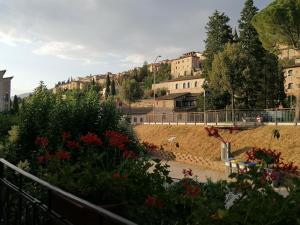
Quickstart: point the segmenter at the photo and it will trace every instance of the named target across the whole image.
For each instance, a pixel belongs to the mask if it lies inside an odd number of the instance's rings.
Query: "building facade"
[[[280,47],[279,45],[279,56],[278,54],[279,59],[288,61],[288,63],[286,63],[290,66],[285,66],[282,71],[284,75],[285,80],[284,82],[285,92],[287,96],[298,96],[300,93],[300,50],[297,50],[292,48],[288,46],[281,45]]]
[[[168,94],[179,93],[188,93],[186,92],[197,94],[203,93],[204,91],[203,87],[202,87],[205,80],[202,76],[187,76],[185,77],[181,77],[171,80],[155,84],[152,85],[152,90],[165,89],[166,89]]]
[[[171,74],[173,78],[177,78],[179,77],[186,76],[201,75],[202,73],[202,63],[204,59],[204,57],[201,53],[195,52],[184,53],[180,58],[172,60],[171,65]]]
[[[285,88],[285,92],[287,96],[296,96],[300,94],[300,64],[296,64],[294,65],[285,67],[283,70],[283,72],[285,80],[284,86]]]
[[[10,105],[11,91],[11,81],[13,77],[8,77],[4,78],[4,76],[6,72],[6,70],[2,70],[4,71],[0,71],[0,112],[6,111],[10,109]]]

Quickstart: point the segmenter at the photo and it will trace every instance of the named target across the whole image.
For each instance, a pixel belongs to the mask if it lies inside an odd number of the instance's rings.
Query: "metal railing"
[[[15,166],[3,159],[0,159],[0,224],[3,225],[40,225],[62,225],[66,224],[71,225],[113,225],[117,224],[130,225],[136,225],[136,224],[105,209],[90,203],[58,188],[34,176]]]
[[[184,112],[162,113],[157,113],[153,115],[152,113],[145,115],[143,121],[136,119],[137,123],[145,123],[174,124],[198,124],[208,124],[212,123],[216,124],[225,123],[255,123],[259,122],[264,123],[273,123],[277,124],[284,123],[295,123],[295,109],[264,109],[260,110],[234,110],[234,117],[231,110],[220,110],[201,112]],[[135,115],[131,115],[132,122]]]

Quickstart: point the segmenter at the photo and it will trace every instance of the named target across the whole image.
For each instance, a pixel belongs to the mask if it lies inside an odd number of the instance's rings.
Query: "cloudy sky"
[[[152,62],[159,53],[164,58],[171,59],[185,52],[193,50],[200,51],[204,50],[205,25],[215,9],[225,12],[231,19],[231,25],[235,27],[245,0],[0,0],[0,69],[7,69],[7,76],[14,76],[12,84],[12,94],[19,94],[31,91],[43,79],[50,89],[58,81],[66,80],[71,76],[75,77],[84,75],[123,71],[136,66],[140,66],[145,61]],[[255,5],[261,9],[271,2],[271,0],[256,0]]]

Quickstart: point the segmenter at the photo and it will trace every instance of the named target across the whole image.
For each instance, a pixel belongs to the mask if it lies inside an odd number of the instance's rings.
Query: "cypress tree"
[[[19,100],[16,94],[14,97],[12,107],[13,105],[13,111],[14,113],[18,113],[19,111]]]
[[[109,74],[107,74],[106,81],[106,88],[105,95],[107,98],[110,94],[110,86],[111,84]]]
[[[228,92],[223,92],[219,89],[213,86],[209,80],[209,76],[208,76],[211,71],[212,65],[213,60],[216,54],[223,51],[226,44],[233,41],[232,29],[229,24],[229,17],[222,13],[216,10],[213,15],[209,17],[209,21],[205,27],[207,35],[207,39],[205,41],[205,49],[204,54],[206,58],[204,62],[204,75],[208,81],[208,88],[206,89],[210,94],[206,97],[206,101],[210,103],[208,109],[217,109],[224,108],[230,101]]]
[[[116,94],[115,81],[113,78],[111,85],[111,95],[115,96]]]

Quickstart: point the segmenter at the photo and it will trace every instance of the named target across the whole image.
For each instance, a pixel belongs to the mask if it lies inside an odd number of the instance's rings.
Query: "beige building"
[[[204,57],[201,53],[193,52],[183,54],[180,58],[172,60],[171,65],[171,74],[173,78],[176,78],[184,76],[201,75],[202,73],[201,66],[202,68],[202,62],[204,58]]]
[[[173,93],[175,94],[171,94],[157,98],[155,104],[155,112],[158,113],[183,112],[192,111],[196,110],[197,106],[197,100],[199,96],[199,94],[184,93]]]
[[[167,64],[171,65],[172,61],[173,60],[171,60],[165,59],[167,60],[163,60],[157,63],[148,64],[148,69],[150,72],[154,72],[155,71],[156,73],[162,64]]]
[[[280,54],[278,55],[279,59],[284,60],[288,60],[290,65],[283,68],[283,72],[285,80],[284,84],[286,96],[298,96],[300,93],[300,50],[296,50],[292,48],[287,46],[281,45],[280,47],[279,45],[279,50]]]
[[[285,80],[284,88],[285,86],[285,92],[287,96],[297,96],[300,92],[300,64],[294,64],[296,65],[284,67],[283,71]]]
[[[11,81],[13,77],[8,77],[4,78],[4,76],[6,72],[6,70],[2,70],[4,71],[0,71],[0,112],[5,111],[10,109],[10,105],[11,87]]]
[[[202,86],[205,80],[202,76],[188,76],[184,77],[180,77],[172,80],[162,82],[157,84],[153,84],[152,86],[152,90],[165,89],[166,89],[168,94],[179,93],[187,93],[187,92],[196,94],[197,93],[199,94],[204,92],[204,90]]]

